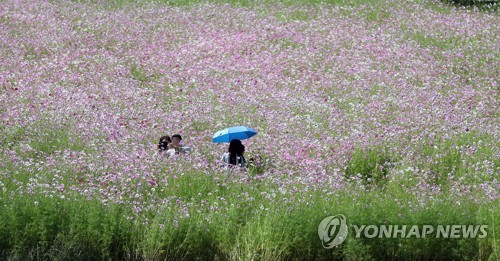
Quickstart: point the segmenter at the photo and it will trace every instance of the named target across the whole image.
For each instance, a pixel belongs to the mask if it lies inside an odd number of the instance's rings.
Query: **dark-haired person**
[[[181,145],[181,141],[183,140],[180,134],[176,134],[172,136],[172,141],[169,145],[168,147],[167,154],[171,156],[173,155],[183,153],[181,154],[186,154],[190,152],[190,147]]]
[[[182,138],[180,134],[176,134],[172,135],[172,142],[169,144],[168,149],[173,149],[175,150],[175,154],[179,154],[182,150],[182,148],[181,144]]]
[[[224,153],[221,159],[223,162],[231,166],[234,166],[245,167],[246,163],[246,161],[243,155],[245,151],[245,147],[241,142],[241,141],[237,139],[232,139],[229,145],[228,152]]]
[[[167,135],[160,137],[160,139],[158,145],[159,152],[163,152],[167,150],[169,145],[172,141],[170,137]]]

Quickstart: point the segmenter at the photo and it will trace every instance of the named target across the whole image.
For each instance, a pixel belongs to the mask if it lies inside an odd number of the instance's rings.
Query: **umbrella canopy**
[[[213,142],[216,143],[222,143],[227,142],[227,143],[231,142],[232,139],[237,139],[242,140],[247,139],[257,134],[257,133],[254,129],[244,126],[234,126],[219,131],[214,134],[213,138]]]

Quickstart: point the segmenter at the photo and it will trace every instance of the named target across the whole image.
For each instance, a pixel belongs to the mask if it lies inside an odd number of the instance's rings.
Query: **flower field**
[[[0,0],[0,260],[342,260],[409,260],[448,259],[498,260],[500,243],[499,182],[500,165],[499,50],[498,12],[448,6],[436,1],[412,0],[292,1],[269,2],[191,1],[140,2]],[[349,238],[334,249],[324,249],[318,236],[318,225],[326,215],[344,214],[349,224],[488,224],[487,238]],[[216,131],[234,125],[252,126],[259,134],[243,142],[246,147],[245,157],[262,156],[259,166],[231,172],[221,168],[220,156],[227,150],[227,144],[214,144],[211,137]],[[185,144],[192,148],[191,154],[167,158],[159,155],[156,145],[161,135],[181,133]]]

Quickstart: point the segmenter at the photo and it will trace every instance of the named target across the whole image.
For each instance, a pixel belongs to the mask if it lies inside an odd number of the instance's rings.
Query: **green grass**
[[[395,161],[387,152],[385,148],[379,147],[371,148],[365,150],[359,149],[354,150],[351,154],[345,170],[345,174],[346,178],[352,178],[359,175],[365,185],[374,185],[381,188],[387,180],[387,177],[391,162]]]
[[[318,192],[308,192],[316,198],[314,205],[299,203],[291,210],[279,201],[280,195],[275,203],[264,199],[259,190],[248,190],[255,199],[254,207],[240,199],[227,197],[228,203],[242,206],[219,213],[201,209],[201,213],[190,209],[190,218],[175,217],[176,209],[152,215],[148,218],[127,218],[134,216],[127,207],[119,205],[105,206],[96,201],[75,198],[70,200],[40,196],[17,196],[8,202],[0,199],[0,258],[16,260],[46,259],[55,260],[111,259],[142,260],[202,260],[211,259],[234,260],[270,260],[299,258],[305,260],[346,260],[415,259],[485,259],[495,257],[493,228],[498,225],[498,210],[492,205],[478,205],[464,201],[459,207],[445,198],[438,198],[426,208],[414,210],[398,207],[394,202],[394,196],[379,192],[361,193],[357,198],[341,193],[331,199]],[[317,226],[323,217],[343,213],[348,219],[348,224],[432,224],[489,224],[489,237],[482,239],[377,239],[357,238],[351,233],[346,242],[334,249],[323,249],[317,235]],[[179,180],[183,189],[191,190],[181,197],[193,197],[201,186],[217,195],[208,200],[213,202],[217,196],[224,196],[243,189],[237,186],[224,190],[217,190],[216,182],[207,182],[207,178]],[[394,195],[401,201],[414,199],[411,195]],[[262,203],[264,210],[256,207]],[[194,186],[185,187],[189,182]]]
[[[145,69],[135,65],[132,65],[130,69],[130,75],[133,79],[138,81],[143,84],[146,83],[153,81],[158,81],[160,74],[154,73],[148,73]]]
[[[31,46],[27,44],[24,44],[25,51],[24,55],[24,59],[27,60],[37,60],[43,57],[48,55],[49,53],[46,49],[36,50]]]
[[[474,131],[470,131],[450,138],[439,137],[424,144],[419,152],[425,158],[419,167],[425,169],[430,169],[435,176],[434,183],[446,188],[451,174],[456,179],[462,178],[468,184],[475,184],[486,179],[492,181],[493,177],[487,173],[481,173],[474,169],[474,165],[483,161],[492,161],[493,168],[500,171],[500,160],[495,157],[493,148],[498,145],[498,141],[489,135]],[[471,148],[474,152],[467,154],[464,151]],[[475,172],[475,176],[470,174]]]
[[[0,259],[23,260],[86,260],[93,259],[132,260],[285,260],[297,258],[304,260],[362,260],[399,259],[411,260],[446,259],[473,259],[484,260],[497,258],[498,236],[492,231],[498,227],[500,217],[495,202],[478,204],[466,198],[456,199],[445,194],[437,195],[423,207],[418,207],[419,197],[402,188],[403,183],[410,187],[411,183],[405,176],[385,185],[384,189],[367,191],[359,188],[353,182],[351,190],[344,190],[329,196],[323,191],[307,190],[305,186],[289,188],[298,190],[293,195],[296,200],[292,203],[283,203],[285,199],[290,201],[291,194],[279,194],[277,185],[264,181],[253,181],[248,184],[233,182],[220,174],[207,175],[200,173],[191,172],[169,179],[168,187],[157,186],[156,191],[161,198],[173,198],[201,206],[184,210],[179,205],[169,204],[170,209],[157,212],[143,212],[139,217],[126,205],[116,204],[104,205],[97,200],[88,200],[75,195],[64,199],[55,196],[16,194],[11,197],[0,191]],[[353,224],[400,224],[419,225],[480,224],[489,226],[488,237],[483,239],[438,239],[434,238],[418,239],[354,238]],[[323,249],[317,235],[317,226],[324,216],[342,214],[347,217],[351,232],[346,242],[334,249]],[[378,173],[375,166],[386,159],[395,159],[382,147],[374,147],[364,150],[356,150],[349,163],[351,173]],[[453,139],[449,144],[468,144],[487,139],[477,133]],[[18,172],[19,181],[32,174],[26,172]],[[14,191],[17,185],[7,183],[8,191]],[[274,193],[275,197],[271,201],[266,195]],[[209,206],[219,206],[218,211],[211,210]],[[183,217],[180,213],[188,213],[190,217]],[[408,207],[409,201],[416,207]],[[486,148],[480,153],[489,153]],[[228,184],[221,184],[225,178]]]
[[[455,47],[457,47],[461,45],[464,41],[461,39],[457,37],[452,37],[432,36],[426,35],[417,32],[412,37],[418,44],[424,48],[432,47],[436,47],[442,50],[449,50]]]
[[[312,19],[311,14],[305,11],[299,10],[295,10],[297,11],[289,12],[284,12],[276,13],[276,17],[278,21],[286,22],[293,21],[306,21]]]
[[[260,5],[273,4],[280,3],[288,6],[295,5],[311,5],[320,4],[345,5],[359,5],[359,4],[372,2],[374,0],[279,0],[275,1],[271,0],[208,0],[210,1],[202,0],[158,0],[159,2],[171,5],[177,6],[181,6],[197,4],[209,2],[213,3],[224,4],[229,4],[234,6],[243,7],[250,7]]]
[[[38,158],[66,150],[79,151],[90,150],[81,139],[80,141],[79,135],[75,132],[71,126],[52,126],[48,123],[44,121],[38,121],[29,125],[23,126],[18,126],[4,127],[0,139],[0,143],[3,148],[7,148],[15,150],[17,154],[24,158]],[[29,149],[27,149],[25,145],[29,146]]]
[[[383,146],[376,146],[357,150],[351,155],[346,173],[350,175],[361,174],[363,178],[370,177],[384,185],[384,189],[366,191],[353,182],[351,189],[328,195],[323,191],[307,190],[305,186],[289,188],[298,191],[292,195],[278,193],[278,186],[267,181],[253,181],[247,184],[233,182],[220,174],[207,175],[193,172],[170,178],[168,186],[158,185],[155,192],[161,198],[174,198],[200,206],[184,210],[179,205],[169,204],[170,209],[157,212],[144,212],[139,216],[133,213],[130,206],[118,204],[103,205],[98,199],[88,200],[75,195],[64,198],[46,196],[40,193],[36,195],[0,193],[0,259],[21,260],[88,260],[92,259],[131,260],[285,260],[298,258],[302,260],[370,260],[393,259],[419,260],[426,259],[474,259],[485,260],[498,258],[498,237],[493,231],[498,225],[500,219],[496,203],[478,204],[466,198],[460,198],[460,206],[455,198],[442,194],[425,203],[425,207],[418,207],[419,196],[409,193],[401,185],[410,187],[413,183],[405,177],[389,181],[382,175],[391,174],[394,170],[390,168],[380,171],[377,167],[399,159]],[[352,233],[343,244],[333,249],[323,249],[317,235],[317,226],[324,216],[342,214],[348,217],[348,225],[379,224],[414,224],[418,225],[459,224],[481,224],[489,226],[488,237],[484,239],[379,239],[355,238]],[[434,142],[440,149],[430,148],[425,144],[417,154],[432,157],[459,147],[478,145],[475,156],[467,161],[474,162],[491,157],[493,141],[489,135],[471,132],[466,134]],[[453,157],[435,168],[446,171],[456,165],[458,161]],[[10,140],[20,143],[25,130],[18,130],[11,133]],[[18,171],[15,178],[20,181],[27,180],[33,173]],[[4,183],[8,191],[16,191],[17,183]],[[292,203],[283,203],[292,197],[296,200]],[[209,206],[219,206],[218,210],[211,210]],[[271,200],[266,196],[275,193],[275,197]],[[407,207],[410,201],[417,207]],[[183,217],[180,213],[188,213],[190,217]],[[53,147],[44,144],[40,149]]]
[[[307,190],[306,186],[286,187],[299,193],[281,195],[276,184],[255,180],[248,184],[236,183],[219,174],[207,175],[203,173],[189,172],[175,178],[169,178],[169,185],[158,185],[155,192],[159,198],[174,198],[197,205],[207,202],[207,206],[187,209],[188,217],[181,217],[185,210],[173,203],[170,210],[143,212],[139,216],[133,213],[130,206],[118,204],[103,205],[98,198],[89,200],[76,195],[64,198],[39,194],[18,194],[19,182],[24,184],[35,175],[43,176],[50,183],[51,174],[21,170],[11,162],[4,163],[0,169],[0,260],[197,260],[215,259],[222,260],[423,260],[500,260],[498,229],[499,222],[498,200],[480,204],[469,198],[457,198],[446,191],[453,180],[462,179],[461,183],[475,186],[497,178],[491,173],[474,169],[477,164],[490,161],[495,171],[500,169],[500,162],[494,153],[499,144],[491,135],[471,131],[448,138],[440,137],[417,144],[414,156],[422,158],[419,166],[391,165],[399,162],[400,157],[390,153],[387,146],[375,146],[356,150],[350,155],[345,172],[347,178],[359,175],[363,185],[381,188],[367,191],[359,188],[357,183],[351,182],[352,189],[340,192]],[[323,217],[343,213],[351,224],[484,224],[489,226],[487,239],[378,239],[354,238],[351,234],[343,244],[331,250],[323,249],[317,234],[317,226]],[[0,143],[2,149],[11,149],[25,159],[41,160],[45,157],[66,149],[90,152],[72,126],[53,126],[45,122],[36,122],[26,126],[0,126]],[[403,171],[410,166],[434,173],[434,184],[445,191],[419,206],[420,197],[406,189],[415,185],[416,179],[411,171]],[[466,39],[429,36],[418,33],[406,36],[425,48],[434,47],[438,50],[449,50],[466,43]],[[183,82],[168,84],[166,90],[176,94],[165,101],[165,106],[183,102],[193,86]],[[150,72],[138,65],[131,65],[129,76],[143,84],[159,81],[160,76]],[[314,12],[299,11],[275,14],[277,20],[284,22],[315,20]],[[364,19],[375,24],[384,22],[390,13],[377,6],[364,12]],[[276,1],[210,0],[214,3],[228,3],[235,6],[251,7],[257,4],[274,4]],[[326,4],[351,6],[378,1],[363,0],[324,0]],[[186,6],[205,2],[201,0],[161,0],[162,3],[174,6]],[[25,46],[24,59],[38,59],[48,53]],[[286,5],[319,4],[320,0],[278,0]],[[273,42],[284,48],[302,48],[298,44],[288,39]],[[118,7],[139,2],[134,0],[116,0],[105,2],[111,6]],[[249,168],[249,177],[263,173],[268,164]],[[451,9],[446,6],[428,2],[427,7],[446,13]],[[338,104],[342,109],[352,114],[357,111],[348,106],[348,102],[366,102],[360,99]],[[208,123],[199,121],[192,124],[193,131],[209,129]],[[474,197],[482,198],[480,191],[474,191]],[[271,200],[265,196],[273,193],[277,196]],[[73,185],[70,180],[64,180],[66,187]],[[292,203],[283,203],[292,197],[296,200]],[[402,170],[402,176],[390,176]],[[72,175],[66,169],[61,175]],[[216,212],[209,206],[220,206]],[[252,107],[248,111],[255,113],[256,108]],[[150,191],[142,191],[145,198]],[[24,145],[29,145],[32,150],[26,150]],[[473,147],[474,153],[465,153]],[[378,87],[371,90],[376,94]]]
[[[144,2],[153,2],[171,6],[184,7],[208,3],[221,4],[228,4],[237,7],[253,7],[267,5],[274,5],[278,3],[287,6],[303,6],[324,4],[346,6],[358,6],[362,4],[369,4],[374,2],[374,0],[148,0],[144,1],[136,0],[113,0],[104,2],[105,7],[110,8],[119,8],[131,4],[140,4]],[[69,0],[73,2],[96,3],[104,4],[96,0]],[[51,0],[55,2],[59,0]]]

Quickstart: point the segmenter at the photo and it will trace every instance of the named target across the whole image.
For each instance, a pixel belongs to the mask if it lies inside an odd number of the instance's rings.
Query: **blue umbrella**
[[[231,142],[232,139],[237,139],[242,140],[247,139],[257,134],[257,133],[254,129],[244,126],[234,126],[219,131],[215,133],[213,137],[213,141],[214,143],[218,143]]]

